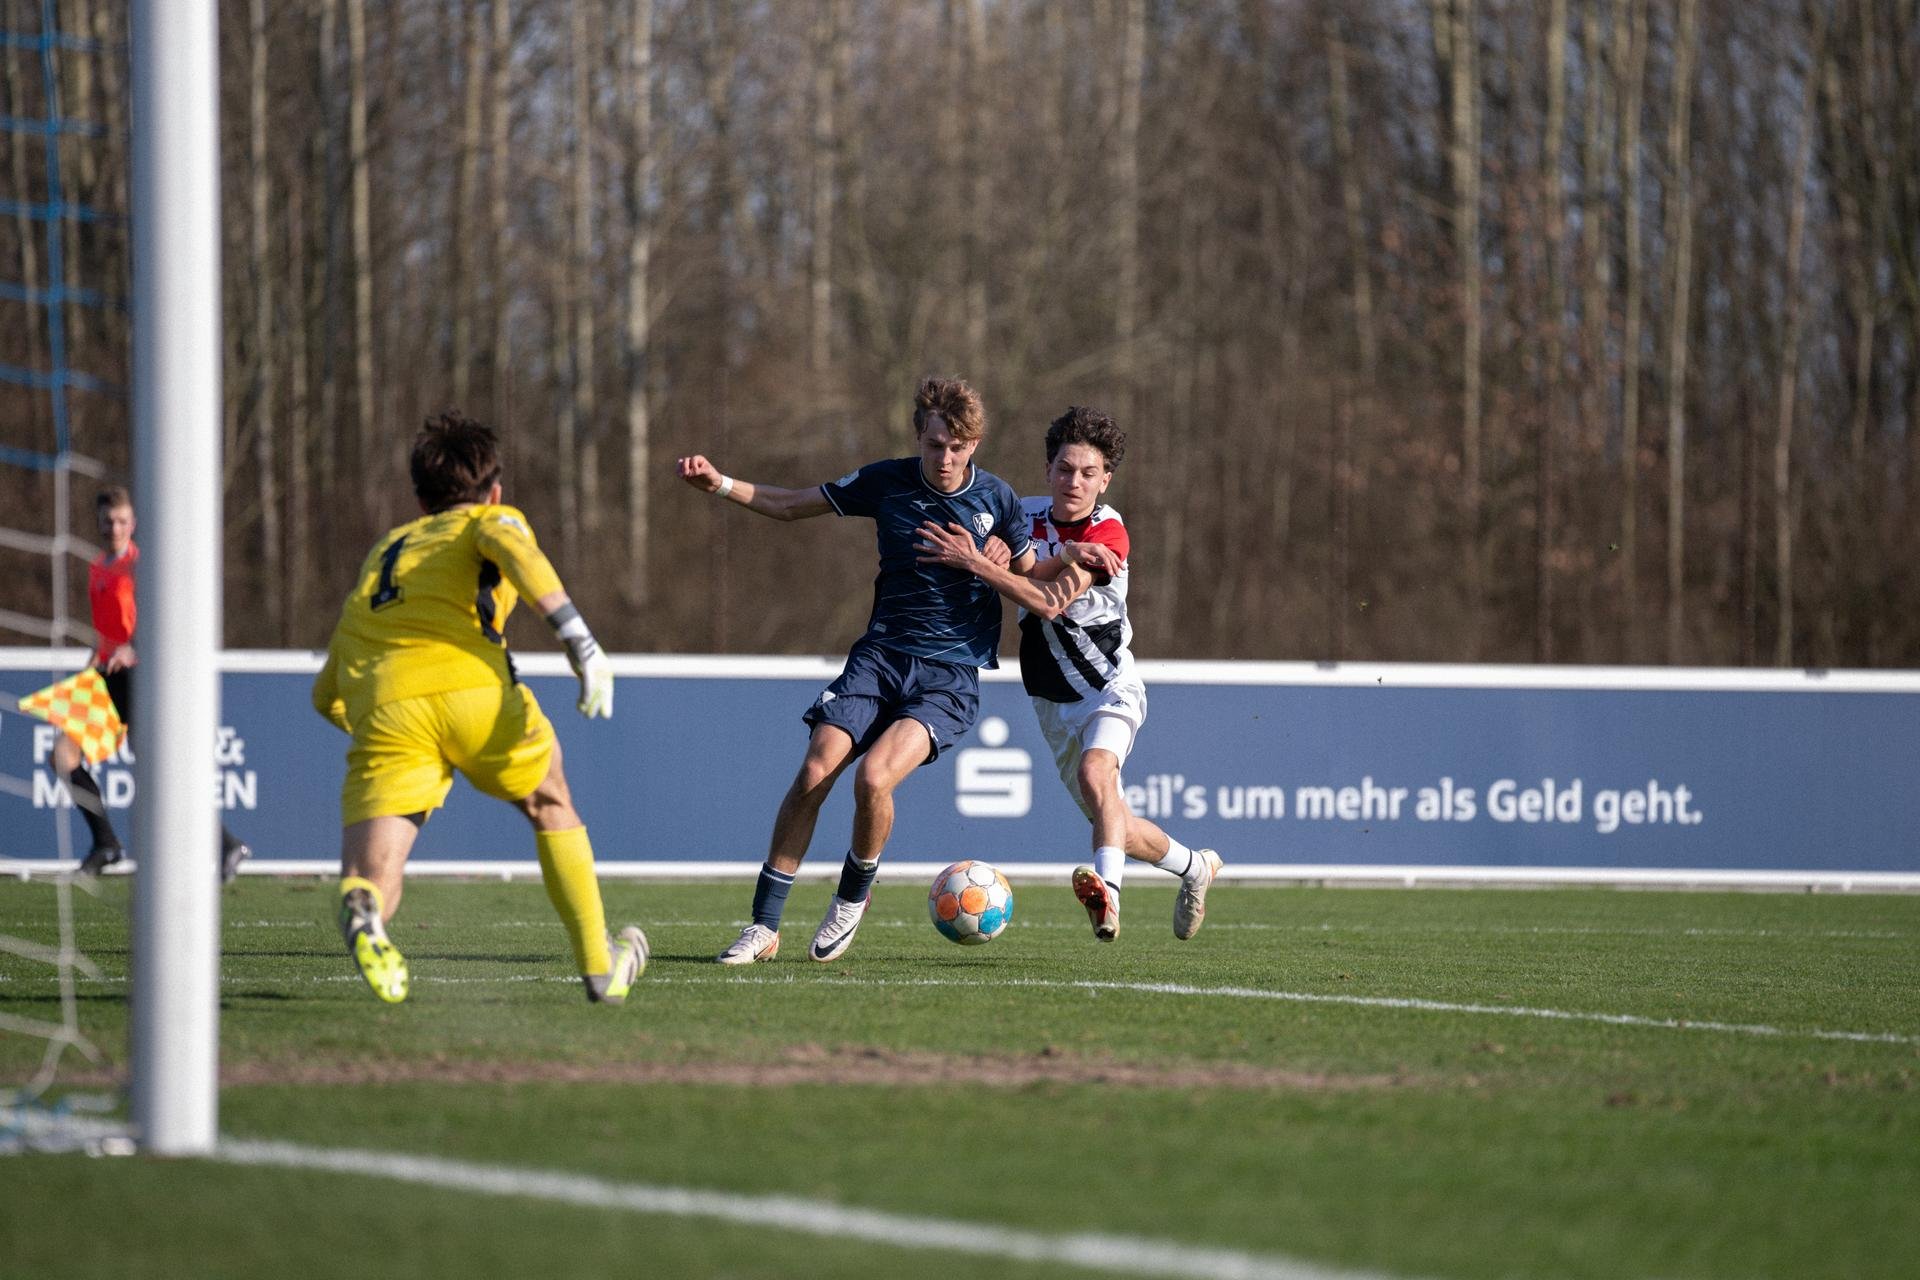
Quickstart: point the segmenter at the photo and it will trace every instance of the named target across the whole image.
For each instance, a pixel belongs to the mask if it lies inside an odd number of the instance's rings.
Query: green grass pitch
[[[1206,929],[1189,944],[1170,936],[1171,889],[1136,875],[1117,943],[1097,945],[1065,885],[1017,884],[1016,922],[992,946],[960,949],[936,936],[913,887],[883,885],[852,952],[829,967],[803,958],[828,886],[795,889],[781,960],[739,973],[709,963],[742,922],[746,885],[609,883],[609,920],[647,929],[654,959],[625,1008],[588,1007],[566,962],[564,936],[537,883],[414,883],[393,932],[414,970],[409,1003],[381,1007],[359,983],[332,928],[330,884],[246,877],[224,895],[221,1128],[232,1138],[421,1155],[493,1170],[585,1175],[610,1184],[759,1196],[975,1225],[981,1235],[1094,1233],[1249,1260],[1274,1274],[1454,1277],[1886,1277],[1913,1275],[1920,1226],[1920,896],[1216,888]],[[1098,1274],[1057,1260],[946,1256],[918,1245],[302,1169],[75,1155],[0,1157],[0,1275],[21,1277],[643,1275],[683,1277],[864,1276],[975,1270],[1006,1277]],[[109,1056],[105,1069],[70,1060],[70,1087],[97,1094],[123,1081],[127,1034],[127,880],[76,897],[78,941],[104,974],[78,984],[82,1026]],[[0,952],[0,1015],[58,1017],[57,988],[46,966]],[[0,886],[0,933],[53,942],[55,888],[42,882]],[[26,1080],[38,1046],[0,1034],[0,1082]]]

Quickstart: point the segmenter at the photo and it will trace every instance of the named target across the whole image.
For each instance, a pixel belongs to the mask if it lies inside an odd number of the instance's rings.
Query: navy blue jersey
[[[878,645],[911,655],[978,667],[996,667],[1002,605],[997,593],[970,573],[940,565],[918,563],[917,529],[923,522],[956,523],[969,530],[978,546],[992,534],[1001,537],[1017,560],[1029,547],[1031,540],[1018,496],[1004,480],[970,465],[967,482],[955,493],[941,493],[925,481],[918,457],[877,461],[820,489],[837,514],[875,519],[880,566],[874,589],[874,603],[865,637]]]

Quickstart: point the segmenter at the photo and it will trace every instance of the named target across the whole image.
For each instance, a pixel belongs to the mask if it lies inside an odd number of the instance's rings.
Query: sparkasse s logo
[[[1032,756],[1024,749],[1005,746],[1011,733],[1005,719],[991,715],[980,724],[979,735],[983,746],[963,749],[956,756],[955,801],[958,812],[967,817],[1019,818],[1028,815],[1032,800]]]

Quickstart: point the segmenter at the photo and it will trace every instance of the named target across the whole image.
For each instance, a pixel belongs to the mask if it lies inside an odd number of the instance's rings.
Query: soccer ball
[[[964,860],[948,866],[935,877],[928,895],[929,914],[936,929],[949,940],[964,945],[980,945],[991,941],[1003,931],[1012,918],[1014,906],[1012,889],[1004,876],[994,867],[982,861]]]

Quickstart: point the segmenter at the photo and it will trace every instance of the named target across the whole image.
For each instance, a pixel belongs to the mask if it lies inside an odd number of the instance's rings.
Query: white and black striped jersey
[[[1118,511],[1100,504],[1082,521],[1058,525],[1051,517],[1051,496],[1023,497],[1020,502],[1038,558],[1058,555],[1064,542],[1097,542],[1112,548],[1124,563],[1121,573],[1112,579],[1102,575],[1057,618],[1049,622],[1022,609],[1020,659],[1023,683],[1028,695],[1062,703],[1079,702],[1121,679],[1133,679],[1132,634],[1126,608],[1129,538]]]

